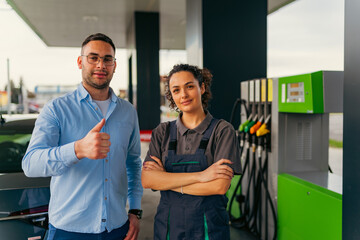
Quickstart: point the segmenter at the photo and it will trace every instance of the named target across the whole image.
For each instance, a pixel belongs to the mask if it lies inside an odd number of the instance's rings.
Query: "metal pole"
[[[11,108],[10,110],[11,104],[11,90],[10,75],[10,69],[9,64],[10,66],[9,59],[7,59],[7,66],[8,82],[7,88],[8,104],[8,114],[11,114]]]

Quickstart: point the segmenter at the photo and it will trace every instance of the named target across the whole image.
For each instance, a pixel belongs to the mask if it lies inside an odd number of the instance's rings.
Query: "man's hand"
[[[102,159],[107,157],[107,153],[110,151],[110,147],[111,143],[109,140],[110,139],[110,135],[109,134],[100,132],[102,128],[105,124],[105,119],[102,119],[93,129],[88,132],[88,133],[84,138],[79,140],[75,142],[75,153],[78,159],[86,158],[93,159]]]
[[[140,228],[140,223],[138,217],[133,214],[128,214],[129,222],[130,222],[129,226],[129,230],[125,239],[123,240],[137,240],[138,235]]]
[[[230,160],[226,159],[222,159],[218,161],[210,166],[206,169],[200,173],[200,182],[208,182],[217,179],[232,179],[233,175],[233,169],[228,166],[224,164],[232,164],[232,162]]]

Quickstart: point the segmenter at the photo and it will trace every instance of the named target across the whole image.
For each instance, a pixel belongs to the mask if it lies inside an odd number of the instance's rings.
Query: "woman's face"
[[[195,79],[194,75],[190,72],[185,71],[181,71],[172,75],[169,81],[169,88],[173,99],[177,107],[184,113],[194,113],[198,111],[203,111],[201,99],[202,94],[205,92],[204,83],[200,87],[198,80]]]

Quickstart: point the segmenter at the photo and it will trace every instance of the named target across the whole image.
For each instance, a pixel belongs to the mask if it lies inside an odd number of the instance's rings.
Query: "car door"
[[[2,121],[0,128],[0,229],[1,239],[26,239],[31,240],[44,239],[48,226],[48,205],[50,197],[50,192],[49,188],[50,182],[50,178],[29,178],[24,175],[21,166],[21,161],[30,140],[35,121],[34,117],[30,119],[24,119],[12,121]]]

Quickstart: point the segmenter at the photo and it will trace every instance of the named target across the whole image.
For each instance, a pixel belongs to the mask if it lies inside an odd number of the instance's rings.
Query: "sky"
[[[287,76],[324,70],[339,70],[343,71],[344,67],[344,0],[297,0],[284,7],[268,16],[268,77],[274,77]]]
[[[298,0],[273,13],[268,16],[268,77],[275,77],[286,76],[323,70],[343,70],[344,52],[344,0]],[[7,58],[10,62],[9,69],[10,79],[13,79],[16,86],[22,76],[28,90],[33,91],[36,85],[73,85],[81,82],[81,73],[77,66],[76,60],[80,52],[80,48],[67,48],[47,47],[41,40],[27,25],[7,4],[5,0],[0,0],[0,27],[1,31],[0,58],[0,90],[4,90],[8,77]],[[118,66],[110,86],[117,92],[117,89],[126,89],[128,76],[127,68],[126,49],[117,49],[116,55]],[[160,55],[160,74],[166,74],[175,63],[186,62],[186,51],[177,51],[161,50]]]

